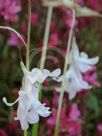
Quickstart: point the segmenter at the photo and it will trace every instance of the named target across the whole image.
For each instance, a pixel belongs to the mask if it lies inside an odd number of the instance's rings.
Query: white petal
[[[79,50],[76,42],[76,38],[74,37],[73,36],[72,47],[72,52],[73,50],[74,57],[78,57],[79,55]]]
[[[91,89],[93,87],[91,86],[85,81],[81,81],[82,90],[83,89]]]
[[[33,110],[32,109],[28,112],[27,121],[31,124],[38,123],[39,119],[39,117],[38,113],[37,113]]]
[[[32,91],[32,88],[33,84],[32,79],[27,78],[26,77],[23,85],[22,88],[24,91],[24,92],[28,92]]]
[[[23,72],[25,74],[29,73],[29,72],[26,68],[23,62],[21,60],[20,64]]]
[[[59,87],[55,87],[55,89],[57,92],[61,92],[61,88]]]
[[[52,72],[51,73],[51,77],[58,77],[61,73],[61,69],[57,69]]]
[[[39,92],[39,88],[35,86],[33,86],[33,90],[32,91],[34,98],[36,98],[38,101]]]
[[[42,103],[38,109],[36,109],[36,110],[39,115],[45,117],[49,116],[51,113],[49,110],[49,107],[45,107]]]
[[[45,69],[43,69],[44,76],[45,75],[48,77],[51,73],[49,70]]]
[[[80,55],[80,56],[84,58],[88,58],[88,56],[85,52],[81,52]]]
[[[96,57],[92,58],[89,59],[88,57],[88,59],[80,58],[80,62],[81,60],[82,62],[90,65],[94,65],[98,63],[99,59],[99,57]]]
[[[62,82],[63,80],[63,76],[59,76],[61,77],[56,77],[54,78],[53,76],[53,80],[57,81],[58,82]]]
[[[32,83],[33,83],[39,80],[39,78],[42,78],[42,73],[40,69],[36,68],[32,69],[32,70],[29,75],[28,77],[31,82]]]
[[[73,90],[71,90],[68,92],[69,96],[69,100],[71,100],[76,96],[77,92],[75,89]]]
[[[28,124],[27,120],[20,120],[20,122],[22,130],[27,130],[29,128],[29,124]]]
[[[98,61],[99,60],[97,56],[96,58],[90,59],[77,58],[76,61],[76,67],[79,68],[80,72],[84,73],[85,72],[86,72],[91,69],[92,69],[92,66],[96,64]]]

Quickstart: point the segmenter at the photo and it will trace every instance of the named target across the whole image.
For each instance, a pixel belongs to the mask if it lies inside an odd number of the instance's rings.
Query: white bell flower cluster
[[[43,104],[39,101],[38,97],[39,93],[39,87],[38,83],[43,83],[47,77],[57,78],[60,75],[61,71],[60,69],[57,69],[52,72],[49,72],[51,71],[44,69],[42,72],[40,69],[36,68],[32,69],[32,71],[28,71],[24,65],[22,61],[20,64],[24,75],[23,79],[23,83],[22,87],[19,92],[19,96],[15,102],[13,103],[8,103],[6,98],[4,96],[3,100],[5,104],[9,106],[13,106],[14,104],[18,102],[18,104],[17,117],[15,119],[20,121],[21,126],[22,130],[28,129],[29,128],[29,124],[33,124],[38,122],[39,120],[39,116],[46,117],[48,117],[50,115],[51,111],[49,110],[50,108],[45,106],[45,104]]]

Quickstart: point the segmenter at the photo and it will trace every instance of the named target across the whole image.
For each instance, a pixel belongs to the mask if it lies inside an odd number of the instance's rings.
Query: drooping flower
[[[69,95],[69,99],[73,99],[76,95],[78,91],[79,92],[81,89],[85,89],[85,90],[93,88],[87,83],[87,82],[83,80],[81,75],[79,71],[74,69],[71,65],[70,67],[66,73],[64,78],[63,76],[62,79],[59,80],[64,80],[64,89],[66,93],[67,91]],[[61,88],[56,88],[56,91],[60,92],[61,90]]]
[[[64,76],[63,76],[57,79],[57,81],[63,81],[64,83],[64,89],[66,93],[67,91],[69,95],[69,99],[70,99],[74,98],[78,91],[79,92],[81,90],[88,90],[92,88],[92,86],[88,84],[90,83],[86,81],[88,80],[84,80],[82,74],[83,73],[84,73],[92,69],[95,64],[99,61],[99,57],[92,58],[88,58],[88,55],[84,52],[82,52],[80,53],[76,43],[75,38],[73,38],[72,44],[72,48],[69,54],[68,62],[69,66],[69,68],[66,73],[64,78]],[[56,89],[59,93],[61,90],[61,88],[56,88]]]
[[[98,63],[99,59],[99,57],[89,58],[88,59],[88,55],[84,52],[81,52],[80,54],[76,41],[74,36],[72,43],[72,49],[71,49],[68,61],[68,63],[74,67],[74,68],[79,70],[79,71],[83,73],[88,71],[88,70],[92,69],[92,67]]]
[[[17,101],[18,103],[17,117],[15,119],[20,121],[21,127],[24,130],[29,128],[29,124],[33,124],[38,122],[39,120],[39,116],[45,117],[49,116],[51,112],[48,110],[50,109],[49,107],[45,107],[45,104],[43,104],[38,100],[39,90],[38,83],[43,83],[45,79],[49,76],[51,77],[56,76],[60,75],[59,74],[58,72],[60,72],[59,69],[55,70],[56,71],[50,72],[51,71],[44,69],[42,72],[41,70],[36,68],[32,69],[32,71],[28,71],[24,65],[22,61],[21,63],[21,67],[24,74],[23,83],[22,87],[19,92],[19,96],[15,102],[13,103],[8,103],[5,97],[4,96],[3,101],[9,106],[10,106],[14,105]]]

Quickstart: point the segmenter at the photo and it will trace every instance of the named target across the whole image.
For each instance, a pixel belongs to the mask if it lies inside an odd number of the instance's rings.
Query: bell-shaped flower
[[[9,106],[10,106],[14,105],[18,100],[18,104],[17,117],[15,119],[20,121],[21,126],[22,130],[27,129],[29,128],[29,124],[33,124],[38,122],[39,120],[39,116],[45,117],[49,116],[51,112],[49,110],[50,108],[49,107],[45,107],[45,104],[41,104],[39,100],[38,99],[39,88],[37,86],[33,85],[32,90],[28,92],[23,91],[25,90],[20,90],[19,92],[19,96],[17,100],[13,103],[8,103],[5,97],[3,99],[4,103]]]
[[[51,71],[45,69],[41,71],[40,69],[35,68],[30,71],[27,70],[22,61],[20,64],[23,72],[24,74],[23,80],[22,87],[19,92],[19,96],[15,102],[13,103],[8,103],[6,98],[4,96],[3,100],[5,104],[9,106],[13,106],[14,104],[18,102],[17,118],[16,119],[20,121],[21,126],[23,130],[29,128],[29,124],[33,124],[38,122],[39,120],[39,116],[45,117],[49,116],[51,112],[49,111],[49,107],[45,107],[45,104],[41,104],[41,103],[38,99],[39,90],[38,83],[43,83],[44,81],[48,76],[53,78],[57,78],[61,72],[61,70],[59,69],[57,69],[52,72],[49,72]]]
[[[69,58],[68,59],[68,63],[77,69],[81,72],[83,73],[88,71],[89,70],[93,68],[93,66],[97,64],[99,60],[99,57],[89,58],[88,59],[88,55],[84,52],[82,52],[80,53],[76,42],[75,37],[74,37],[72,41],[72,48],[70,52]]]
[[[74,69],[71,65],[65,75],[65,78],[63,75],[60,79],[60,81],[63,80],[64,80],[64,90],[66,93],[67,91],[69,95],[69,99],[73,99],[77,93],[78,92],[82,89],[87,90],[87,89],[91,89],[92,88],[87,82],[82,79],[82,76],[80,72],[76,69]],[[61,88],[56,88],[56,91],[60,92],[61,90]],[[59,79],[57,80],[59,81]]]

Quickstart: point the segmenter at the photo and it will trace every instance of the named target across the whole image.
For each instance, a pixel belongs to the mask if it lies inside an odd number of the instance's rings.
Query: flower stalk
[[[52,6],[49,6],[48,9],[46,23],[44,35],[43,45],[41,57],[40,68],[42,71],[44,68],[46,57],[47,49],[49,37],[50,30],[51,20],[52,16],[53,8]],[[36,124],[34,124],[32,130],[32,136],[38,136],[38,127],[39,127],[38,123]],[[42,98],[42,84],[39,85],[39,91],[40,89],[39,94],[39,100],[43,99]]]
[[[24,131],[24,136],[27,136],[27,130]]]
[[[70,30],[69,35],[67,47],[67,50],[65,59],[64,68],[63,74],[64,78],[67,70],[68,64],[68,62],[69,54],[71,46],[71,43],[73,35],[73,31],[75,24],[75,12],[76,11],[72,10],[73,12],[72,21]],[[60,117],[61,112],[62,104],[64,93],[64,81],[63,79],[61,87],[61,91],[59,101],[58,109],[56,121],[55,131],[54,136],[58,136],[59,131]]]
[[[43,70],[44,68],[46,57],[48,43],[50,30],[51,20],[52,16],[53,8],[54,7],[50,6],[49,5],[48,10],[46,22],[46,24],[44,36],[43,45],[41,59],[40,65],[40,69]],[[42,85],[41,84],[39,88],[40,88],[39,96],[40,101],[42,97]]]
[[[30,40],[31,26],[31,0],[28,0],[28,30],[27,39],[27,43],[26,56],[26,66],[29,71],[30,66],[29,62],[30,60],[28,59],[30,59],[29,55],[30,49]]]
[[[31,26],[31,0],[28,0],[28,29],[27,38],[27,42],[26,55],[26,67],[29,71],[30,66],[30,62],[29,64],[30,59],[29,55],[30,47],[30,40]],[[24,136],[27,136],[27,130],[24,130]]]

